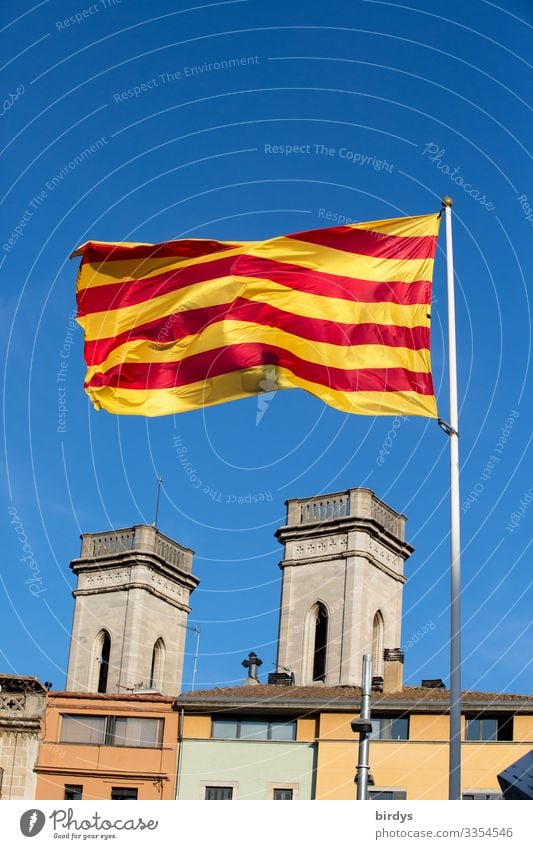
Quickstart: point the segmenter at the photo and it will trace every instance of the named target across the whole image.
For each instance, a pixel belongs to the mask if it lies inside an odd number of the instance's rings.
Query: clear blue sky
[[[363,485],[408,516],[408,538],[417,549],[407,565],[403,628],[407,681],[417,684],[422,677],[448,677],[449,520],[447,439],[434,421],[412,418],[393,428],[394,419],[347,416],[296,390],[274,395],[257,425],[257,398],[152,421],[94,412],[83,391],[82,330],[71,330],[77,263],[67,260],[71,250],[86,239],[156,242],[186,236],[254,240],[327,225],[324,211],[362,221],[437,211],[444,193],[454,196],[463,515],[464,688],[531,693],[531,530],[533,515],[531,456],[530,304],[528,296],[533,218],[529,53],[532,18],[529,0],[450,2],[263,2],[244,0],[197,5],[165,0],[3,2],[1,35],[5,63],[2,73],[2,336],[4,437],[1,598],[1,671],[37,675],[63,688],[73,607],[70,560],[79,554],[79,533],[153,521],[156,476],[164,477],[160,529],[197,552],[194,568],[202,583],[193,596],[191,621],[201,627],[198,687],[240,682],[242,658],[253,648],[264,661],[262,673],[274,669],[282,552],[272,534],[284,521],[284,499]],[[441,415],[447,417],[445,262],[441,237],[434,284],[433,365]],[[175,450],[178,436],[197,477],[192,481]],[[287,156],[266,151],[275,145],[300,145],[301,151]],[[69,355],[63,381],[57,381],[66,342]],[[188,654],[184,687],[190,687],[192,663]],[[59,389],[69,410],[60,421]]]

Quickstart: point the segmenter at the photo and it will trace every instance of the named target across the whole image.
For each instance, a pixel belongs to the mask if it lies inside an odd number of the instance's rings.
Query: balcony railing
[[[192,552],[161,533],[155,527],[148,525],[140,525],[129,528],[93,534],[82,534],[81,558],[94,558],[117,555],[126,552],[131,552],[140,550],[154,553],[168,563],[178,568],[190,571],[192,563]]]
[[[405,517],[397,513],[380,500],[369,489],[351,489],[346,491],[332,493],[307,499],[292,499],[287,502],[287,525],[299,525],[334,522],[344,518],[371,519],[382,525],[385,529],[403,541],[405,537]]]

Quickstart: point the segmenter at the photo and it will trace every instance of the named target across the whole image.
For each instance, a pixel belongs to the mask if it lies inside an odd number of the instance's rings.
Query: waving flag
[[[119,414],[156,416],[196,409],[275,389],[302,388],[339,410],[357,414],[437,416],[430,364],[430,323],[431,285],[440,213],[306,231],[259,242],[223,242],[199,239],[176,240],[157,244],[87,242],[72,255],[82,257],[77,286],[78,320],[85,332],[86,390],[96,408]]]

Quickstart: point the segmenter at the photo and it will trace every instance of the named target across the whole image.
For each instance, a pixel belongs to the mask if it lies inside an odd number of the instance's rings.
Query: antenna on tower
[[[192,676],[191,687],[191,691],[194,690],[195,686],[196,677],[198,669],[199,646],[201,631],[199,625],[194,625],[188,624],[184,625],[180,624],[180,627],[182,627],[189,631],[193,632],[195,636],[195,646],[193,667]]]
[[[192,679],[191,686],[191,691],[193,691],[195,687],[195,683],[198,666],[198,656],[199,650],[200,630],[199,626],[196,625],[192,626],[188,626],[195,635],[196,639],[193,669]]]
[[[162,477],[158,477],[157,482],[157,493],[156,500],[155,519],[153,523],[153,527],[157,527],[158,517],[159,514],[160,496],[161,487],[164,481]]]

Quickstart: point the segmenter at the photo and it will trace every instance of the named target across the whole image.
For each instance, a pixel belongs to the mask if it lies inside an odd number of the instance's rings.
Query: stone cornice
[[[310,523],[291,526],[285,526],[277,530],[275,535],[281,544],[302,539],[307,539],[311,536],[317,538],[341,533],[345,534],[355,531],[366,531],[375,539],[390,549],[393,553],[406,559],[414,552],[414,547],[408,543],[400,540],[381,525],[376,520],[369,518],[342,517],[333,521]]]
[[[80,596],[101,595],[105,593],[118,592],[124,592],[133,589],[141,589],[177,608],[184,611],[189,614],[192,608],[186,604],[178,601],[170,596],[160,592],[151,585],[144,582],[129,581],[127,584],[122,585],[102,586],[91,589],[77,589],[71,592],[74,598]]]
[[[170,564],[154,552],[146,550],[134,550],[105,555],[94,558],[77,558],[71,561],[70,566],[71,570],[77,575],[81,573],[96,572],[133,566],[137,564],[143,564],[155,570],[169,579],[187,586],[191,592],[198,586],[200,580],[190,573]]]
[[[88,777],[123,779],[138,781],[147,780],[157,781],[161,780],[168,781],[170,776],[165,772],[135,772],[127,770],[120,771],[114,770],[106,770],[105,768],[93,769],[87,769],[75,767],[58,767],[42,765],[36,765],[33,771],[40,774],[59,775],[64,775],[69,776],[76,775]]]
[[[374,557],[372,553],[368,551],[354,549],[333,554],[330,554],[309,558],[286,560],[280,561],[278,565],[281,570],[287,567],[293,567],[304,566],[308,564],[319,563],[330,561],[336,561],[348,559],[352,557],[361,557],[368,561],[379,570],[403,584],[408,580],[405,576],[382,563]]]
[[[322,714],[343,713],[358,714],[360,706],[359,698],[351,700],[335,700],[327,701],[323,698],[293,698],[287,697],[282,700],[259,700],[239,699],[238,696],[189,699],[188,695],[177,698],[177,709],[182,707],[192,712],[205,714],[214,711],[273,714],[277,711],[299,715],[304,712],[306,717]],[[439,700],[413,701],[391,696],[377,701],[372,700],[371,714],[376,717],[389,713],[430,714],[449,714],[449,705],[447,700]],[[518,713],[533,715],[533,704],[518,700],[485,701],[481,700],[463,700],[461,708],[462,713]]]
[[[40,718],[33,718],[18,719],[7,717],[0,717],[0,728],[3,735],[10,732],[15,733],[26,732],[29,734],[37,734],[40,730]]]

